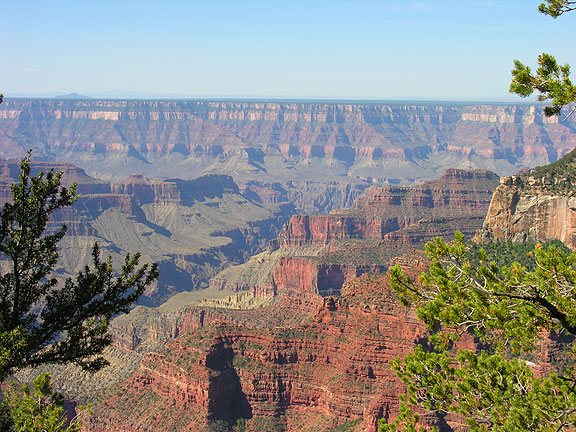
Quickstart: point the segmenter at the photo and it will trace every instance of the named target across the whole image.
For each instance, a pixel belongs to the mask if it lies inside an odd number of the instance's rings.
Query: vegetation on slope
[[[556,194],[568,195],[570,196],[574,194],[576,190],[576,148],[557,161],[548,165],[537,167],[521,175],[522,182],[520,186],[524,189],[531,189],[535,187],[540,190]]]
[[[430,339],[435,349],[430,350],[418,345],[413,353],[394,362],[393,367],[407,387],[401,416],[392,424],[381,424],[381,430],[412,430],[419,417],[408,409],[410,405],[436,414],[447,425],[451,413],[462,415],[470,430],[479,431],[527,430],[532,431],[564,430],[576,425],[576,414],[572,408],[576,402],[575,378],[573,366],[549,373],[535,373],[534,353],[538,353],[542,335],[549,332],[576,337],[576,255],[551,246],[536,245],[532,253],[532,271],[517,263],[501,266],[489,260],[484,248],[478,250],[478,266],[474,265],[469,258],[469,250],[462,236],[458,232],[453,243],[444,243],[440,238],[426,245],[426,252],[432,262],[429,272],[422,275],[418,284],[407,278],[397,266],[391,272],[391,284],[404,304],[416,306],[419,316],[434,335]],[[484,344],[482,351],[454,350],[452,345],[464,332],[471,332]],[[496,255],[503,258],[509,251],[496,251]]]

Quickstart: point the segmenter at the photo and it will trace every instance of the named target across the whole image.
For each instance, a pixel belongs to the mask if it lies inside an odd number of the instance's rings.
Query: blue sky
[[[538,0],[392,0],[162,0],[0,0],[2,15],[2,34],[0,38],[0,90],[7,95],[49,95],[73,92],[121,97],[296,98],[454,100],[518,100],[508,92],[512,60],[517,58],[533,66],[539,53],[549,52],[562,61],[576,65],[573,36],[576,12],[554,20],[537,12]]]

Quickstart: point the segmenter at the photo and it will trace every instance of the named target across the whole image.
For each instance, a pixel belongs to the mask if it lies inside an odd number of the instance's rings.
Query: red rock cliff
[[[294,215],[280,233],[277,239],[271,242],[268,251],[253,258],[245,264],[226,269],[211,280],[211,287],[218,290],[249,291],[260,298],[287,295],[294,292],[326,295],[338,293],[343,284],[362,274],[385,271],[391,258],[420,247],[437,236],[451,237],[456,229],[471,237],[481,226],[493,192],[498,184],[498,176],[491,172],[483,170],[466,171],[453,169],[447,171],[441,179],[416,187],[395,187],[381,188],[373,187],[357,198],[351,209],[334,211],[328,215]]]
[[[138,370],[119,392],[107,398],[96,407],[92,430],[202,430],[208,421],[221,419],[234,422],[236,418],[247,418],[249,431],[300,430],[304,427],[328,431],[333,426],[347,422],[356,422],[359,430],[375,431],[377,418],[396,413],[398,407],[397,396],[401,388],[388,365],[391,359],[412,349],[414,342],[426,335],[422,325],[409,310],[398,306],[387,288],[382,276],[367,275],[345,286],[343,298],[326,298],[324,305],[308,324],[272,329],[260,329],[225,325],[208,328],[180,337],[159,354],[147,354]],[[420,266],[412,259],[410,265]]]
[[[491,172],[483,170],[470,171],[450,169],[438,180],[415,187],[391,187],[387,188],[373,187],[356,199],[351,209],[336,211],[329,215],[294,215],[288,225],[280,234],[278,242],[280,246],[294,246],[326,244],[333,240],[354,239],[365,239],[384,240],[389,233],[401,232],[413,225],[426,222],[439,225],[450,220],[460,219],[466,225],[462,229],[468,236],[476,231],[478,219],[483,217],[488,207],[493,191],[498,184],[498,176]],[[470,224],[469,219],[475,219],[476,223]]]

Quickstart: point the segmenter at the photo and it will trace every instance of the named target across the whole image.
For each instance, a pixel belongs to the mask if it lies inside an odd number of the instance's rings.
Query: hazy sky
[[[574,44],[575,12],[554,20],[537,12],[538,0],[393,0],[68,0],[0,0],[2,23],[0,41],[0,92],[7,94],[48,95],[73,92],[122,96],[213,97],[486,100],[517,100],[507,93],[513,59],[517,58],[534,67],[537,55],[545,51],[576,66]]]

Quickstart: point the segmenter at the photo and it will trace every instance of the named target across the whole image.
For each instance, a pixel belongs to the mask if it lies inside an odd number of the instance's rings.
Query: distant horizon
[[[129,95],[123,96],[119,95],[95,94],[81,94],[77,92],[68,93],[54,92],[56,93],[38,94],[4,94],[4,100],[17,99],[77,101],[84,100],[100,101],[104,100],[133,101],[175,101],[238,102],[289,102],[312,103],[360,103],[389,104],[407,103],[430,104],[434,103],[451,104],[480,104],[525,105],[545,105],[548,103],[535,100],[517,98],[512,98],[504,100],[492,99],[464,99],[458,100],[452,99],[418,98],[364,98],[342,97],[294,97],[272,96],[207,96],[143,95],[139,96]]]

